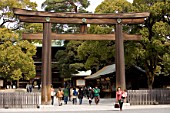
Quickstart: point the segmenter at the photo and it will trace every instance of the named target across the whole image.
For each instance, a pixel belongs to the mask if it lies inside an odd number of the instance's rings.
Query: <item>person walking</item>
[[[96,86],[93,91],[94,93],[94,97],[96,105],[98,105],[99,101],[100,101],[100,97],[99,92],[100,94],[100,89]]]
[[[63,91],[64,95],[64,104],[67,104],[69,95],[69,91],[68,87],[65,87]]]
[[[127,90],[126,89],[123,91],[122,98],[123,102],[126,103],[127,94]]]
[[[73,88],[72,94],[73,104],[74,105],[78,104],[77,103],[77,101],[78,91],[77,93],[76,88]]]
[[[122,98],[123,92],[119,86],[117,89],[116,95],[116,99],[119,104],[120,111],[122,111],[123,103],[123,99]]]
[[[27,92],[32,92],[33,88],[32,84],[30,83],[26,85]]]
[[[93,97],[93,91],[91,87],[89,87],[88,94],[89,105],[91,105]]]
[[[52,84],[51,87],[51,104],[54,105],[54,96],[55,94],[54,89]]]
[[[56,96],[57,96],[58,100],[58,105],[61,106],[62,104],[61,100],[62,102],[63,92],[61,89],[61,87],[59,87],[59,89]]]
[[[83,104],[82,103],[84,93],[82,88],[79,88],[78,93],[79,105]]]
[[[29,85],[27,82],[26,88],[27,92],[30,92]]]

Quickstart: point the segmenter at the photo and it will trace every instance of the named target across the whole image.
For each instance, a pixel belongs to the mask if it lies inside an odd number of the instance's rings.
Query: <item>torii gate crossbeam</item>
[[[33,11],[21,9],[14,9],[14,14],[18,16],[18,18],[21,22],[38,23],[43,23],[44,27],[43,36],[43,58],[42,63],[43,61],[42,82],[42,100],[41,98],[42,104],[50,104],[50,99],[51,101],[50,94],[51,74],[51,46],[51,23],[66,24],[79,24],[85,26],[83,25],[92,24],[108,24],[115,25],[116,29],[115,37],[116,43],[116,87],[122,87],[122,89],[126,89],[125,80],[125,71],[124,54],[123,37],[122,28],[122,24],[140,24],[144,22],[144,19],[150,15],[148,12],[140,13],[124,13],[110,14],[112,13],[106,14],[93,14],[73,13],[57,13],[51,12],[37,11]],[[84,34],[82,35],[87,35],[85,39],[88,39],[89,34]],[[104,39],[99,38],[103,41]],[[48,98],[45,97],[47,96]]]

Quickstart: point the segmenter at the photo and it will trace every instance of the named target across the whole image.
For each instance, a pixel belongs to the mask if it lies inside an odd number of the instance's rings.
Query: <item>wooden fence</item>
[[[128,95],[127,99],[128,103],[130,103],[132,105],[147,105],[162,104],[170,104],[170,89],[159,89],[161,90],[157,89],[159,90],[128,90]]]
[[[40,93],[36,93],[38,92],[34,93],[20,92],[0,92],[0,108],[32,108],[36,107],[41,104],[40,97],[41,97]]]

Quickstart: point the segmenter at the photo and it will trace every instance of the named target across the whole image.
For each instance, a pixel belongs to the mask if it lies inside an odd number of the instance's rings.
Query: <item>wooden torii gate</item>
[[[123,89],[127,88],[126,87],[125,82],[125,72],[124,53],[124,49],[123,40],[139,40],[141,36],[137,35],[133,35],[123,34],[122,31],[122,25],[125,24],[139,24],[143,23],[145,18],[149,16],[149,12],[139,13],[122,13],[110,14],[112,13],[106,14],[95,14],[73,13],[59,13],[51,12],[35,11],[20,9],[15,8],[14,10],[14,14],[18,16],[18,18],[21,22],[36,23],[43,23],[43,34],[23,34],[23,39],[43,39],[42,54],[42,77],[41,75],[42,82],[41,101],[42,105],[50,104],[51,98],[50,92],[51,84],[51,41],[52,39],[61,40],[115,40],[116,44],[116,57],[115,55],[116,61],[116,87],[120,87]],[[51,23],[66,24],[80,24],[80,34],[59,34],[51,33]],[[106,24],[115,25],[115,34],[87,34],[87,24]]]

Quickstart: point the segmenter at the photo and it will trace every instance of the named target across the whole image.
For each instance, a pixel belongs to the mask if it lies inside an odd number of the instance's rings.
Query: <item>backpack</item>
[[[73,96],[77,96],[78,94],[78,93],[75,89],[73,92]]]

